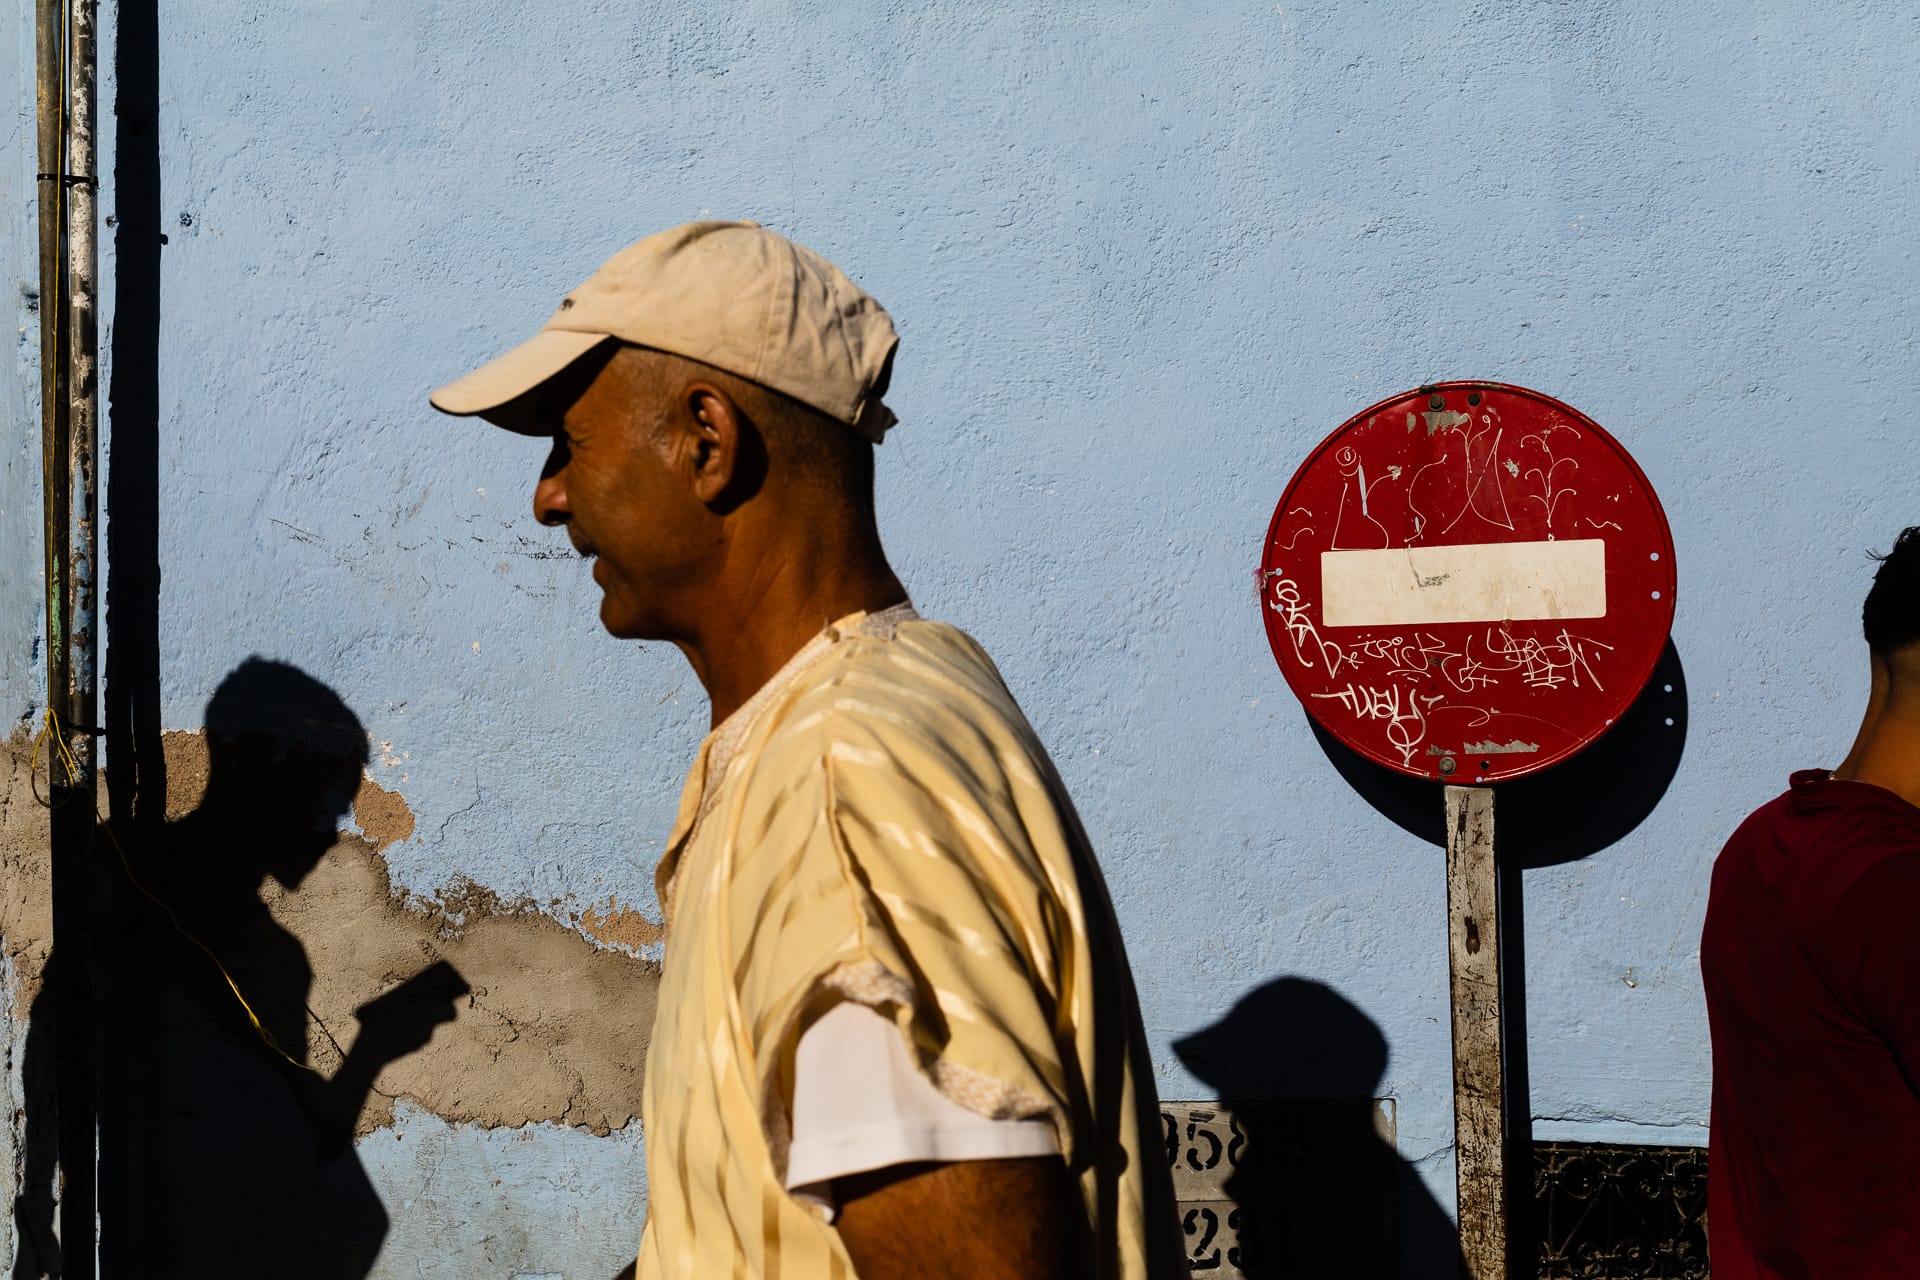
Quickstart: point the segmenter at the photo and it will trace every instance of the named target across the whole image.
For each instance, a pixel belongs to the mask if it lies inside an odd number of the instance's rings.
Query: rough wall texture
[[[11,736],[0,749],[6,765],[4,780],[0,780],[0,873],[0,949],[12,1002],[23,1007],[35,994],[51,948],[52,932],[48,869],[48,811],[38,801],[46,794],[44,771],[37,780],[31,776],[32,737],[22,729]]]
[[[338,1068],[359,1008],[428,964],[444,960],[460,972],[470,990],[461,994],[459,1015],[425,1047],[388,1066],[378,1075],[354,1126],[361,1136],[391,1122],[395,1100],[409,1100],[449,1121],[501,1128],[551,1120],[605,1134],[638,1118],[645,1043],[630,1030],[651,1024],[658,966],[617,943],[623,929],[644,943],[652,933],[620,913],[542,911],[528,899],[507,903],[485,888],[460,879],[430,898],[394,892],[382,851],[410,834],[414,824],[403,799],[368,778],[355,797],[354,815],[362,833],[344,831],[295,890],[270,882],[260,893],[274,922],[298,941],[315,976],[308,1003],[306,1060],[327,1074]],[[0,785],[0,933],[9,999],[20,1008],[32,1004],[52,947],[44,811],[34,800],[28,770],[30,743],[19,734],[7,747],[7,771]],[[169,819],[183,818],[198,804],[207,773],[205,743],[198,734],[168,734]],[[124,875],[110,845],[102,850],[111,875]]]
[[[20,730],[0,745],[0,761],[6,768],[0,779],[0,1015],[0,1147],[0,1203],[10,1210],[0,1218],[0,1258],[13,1259],[16,1240],[16,1215],[11,1211],[29,1178],[26,1166],[25,1119],[28,1106],[46,1107],[50,1100],[40,1088],[29,1098],[24,1073],[28,1029],[26,1015],[51,949],[51,907],[47,877],[48,831],[47,810],[35,802],[28,768],[32,740]]]
[[[1905,285],[1916,209],[1914,14],[1860,2],[1806,16],[1779,0],[1553,5],[754,3],[726,6],[316,1],[300,11],[188,1],[159,15],[157,129],[159,273],[115,306],[156,305],[153,475],[158,511],[157,710],[164,729],[196,730],[220,681],[253,652],[284,660],[332,688],[367,729],[377,783],[404,802],[414,833],[379,850],[343,843],[275,914],[303,942],[329,1019],[406,947],[440,946],[437,917],[390,903],[531,903],[534,915],[485,912],[459,943],[492,964],[546,964],[553,1036],[632,973],[607,1032],[644,1051],[645,969],[586,950],[589,934],[652,955],[650,870],[705,714],[699,687],[670,648],[616,644],[597,633],[586,570],[525,514],[539,445],[430,414],[424,393],[532,329],[604,256],[644,232],[705,213],[758,218],[830,254],[893,309],[904,337],[891,400],[905,424],[880,453],[882,526],[921,609],[972,629],[994,655],[1056,756],[1110,873],[1168,1098],[1215,1096],[1171,1048],[1274,979],[1300,975],[1332,986],[1391,1047],[1377,1092],[1398,1099],[1398,1145],[1443,1205],[1453,1196],[1441,852],[1357,791],[1316,740],[1267,655],[1252,581],[1261,533],[1293,466],[1346,415],[1384,395],[1445,376],[1518,381],[1571,401],[1630,447],[1667,504],[1681,571],[1672,712],[1685,746],[1628,831],[1581,810],[1534,833],[1523,888],[1530,1089],[1539,1137],[1701,1142],[1709,1068],[1695,950],[1711,855],[1742,813],[1781,787],[1787,770],[1840,755],[1866,688],[1855,618],[1870,566],[1862,554],[1915,518],[1905,376],[1918,305]],[[508,1265],[571,1277],[620,1254],[639,1191],[639,1140],[613,1096],[573,1099],[551,1051],[510,1051],[517,1100],[382,1082],[423,1105],[360,1143],[390,1218],[377,1275],[472,1275],[479,1227],[534,1241]],[[31,454],[19,386],[0,463],[0,665],[9,714],[33,706]],[[495,1044],[477,1000],[422,1056],[458,1075]],[[27,217],[5,223],[26,362],[34,349]],[[18,122],[30,111],[28,15],[18,9],[4,83]],[[0,175],[9,209],[31,198],[24,126]],[[487,1131],[485,1120],[546,1115],[615,1129],[603,1138],[556,1126]],[[1299,1026],[1297,1055],[1341,1060],[1325,1026]]]
[[[37,158],[34,107],[33,35],[30,12],[16,12],[7,32],[11,38],[0,58],[0,110],[5,112],[10,140],[0,165],[0,225],[8,229],[0,239],[0,258],[7,272],[7,298],[16,318],[15,356],[0,387],[0,420],[8,425],[0,442],[0,537],[7,549],[0,556],[0,734],[7,732],[45,699],[40,637],[44,626],[40,487],[38,247],[35,235]]]
[[[461,878],[427,898],[394,893],[383,852],[411,836],[415,823],[402,798],[367,778],[354,797],[354,818],[364,835],[345,834],[295,890],[272,884],[262,894],[273,919],[301,942],[316,978],[309,1000],[308,1060],[323,1071],[337,1070],[358,1006],[390,989],[428,963],[446,961],[469,985],[457,1018],[423,1049],[387,1066],[377,1078],[355,1126],[360,1135],[391,1121],[393,1102],[405,1098],[449,1121],[504,1128],[551,1120],[605,1134],[638,1118],[645,1043],[631,1031],[651,1024],[658,966],[581,936],[611,937],[628,924],[627,913],[568,912],[558,903],[543,911],[528,899],[506,903],[490,890]],[[200,799],[181,795],[207,776],[205,741],[195,734],[169,734],[168,784],[182,803],[169,817],[184,816]]]

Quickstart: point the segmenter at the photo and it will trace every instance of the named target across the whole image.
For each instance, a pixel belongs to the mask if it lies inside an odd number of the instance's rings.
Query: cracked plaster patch
[[[300,943],[312,973],[307,1060],[325,1075],[337,1069],[356,1032],[355,1010],[436,962],[452,964],[470,989],[426,1047],[384,1067],[358,1120],[359,1134],[390,1124],[395,1100],[409,1099],[451,1122],[510,1128],[550,1120],[607,1134],[636,1118],[658,983],[658,966],[628,953],[659,939],[659,927],[609,897],[572,916],[576,929],[526,900],[505,901],[483,886],[458,879],[429,901],[394,890],[381,851],[413,836],[414,818],[404,799],[367,778],[354,798],[355,818],[363,834],[344,833],[293,892],[270,880],[260,894],[274,920]],[[0,942],[12,964],[16,1008],[30,1002],[47,959],[51,929],[46,873],[47,819],[29,793],[27,763],[32,740],[18,733],[6,743],[7,768],[0,784]],[[198,805],[209,771],[206,743],[197,733],[164,734],[168,818],[179,818]]]

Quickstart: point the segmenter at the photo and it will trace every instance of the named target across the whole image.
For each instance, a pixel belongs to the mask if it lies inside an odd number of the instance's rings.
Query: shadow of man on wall
[[[333,691],[292,666],[253,658],[227,675],[207,707],[205,795],[192,811],[174,820],[115,832],[125,861],[103,837],[105,935],[100,967],[100,1256],[103,1275],[357,1279],[367,1274],[387,1233],[388,1219],[351,1144],[378,1072],[427,1043],[437,1025],[451,1020],[467,986],[449,964],[432,964],[357,1010],[358,1033],[319,1026],[307,1006],[313,976],[303,946],[269,912],[274,893],[294,893],[336,841],[368,756],[366,731]],[[60,1275],[58,1257],[28,1259],[24,1250],[14,1278]],[[27,1053],[33,1070],[42,1020],[35,1009]],[[333,1069],[322,1074],[309,1061],[316,1046]],[[52,1140],[29,1130],[28,1146]]]
[[[1245,995],[1220,1022],[1175,1042],[1175,1052],[1233,1116],[1233,1170],[1223,1184],[1241,1227],[1240,1271],[1252,1279],[1457,1280],[1462,1262],[1452,1221],[1392,1143],[1392,1117],[1375,1102],[1387,1063],[1388,1046],[1378,1026],[1358,1008],[1324,984],[1288,976],[1268,983]]]

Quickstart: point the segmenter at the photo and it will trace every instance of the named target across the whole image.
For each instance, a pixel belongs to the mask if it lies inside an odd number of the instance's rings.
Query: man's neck
[[[850,538],[816,537],[802,544],[790,539],[768,552],[741,551],[719,579],[697,635],[679,643],[710,696],[712,726],[718,727],[782,669],[789,660],[834,620],[859,612],[875,612],[907,600],[905,589],[888,565],[876,537],[855,536]]]
[[[1920,695],[1907,680],[1895,680],[1884,660],[1875,658],[1868,710],[1850,753],[1832,775],[1837,779],[1863,782],[1884,788],[1920,808]]]

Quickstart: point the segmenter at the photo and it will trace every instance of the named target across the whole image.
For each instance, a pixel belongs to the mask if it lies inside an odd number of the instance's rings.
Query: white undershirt
[[[843,1001],[806,1029],[796,1048],[794,1091],[786,1185],[796,1196],[822,1206],[830,1221],[836,1209],[830,1184],[834,1178],[910,1162],[1058,1155],[1058,1139],[1048,1118],[991,1120],[944,1097],[915,1065],[900,1032],[889,1019],[864,1005]]]

